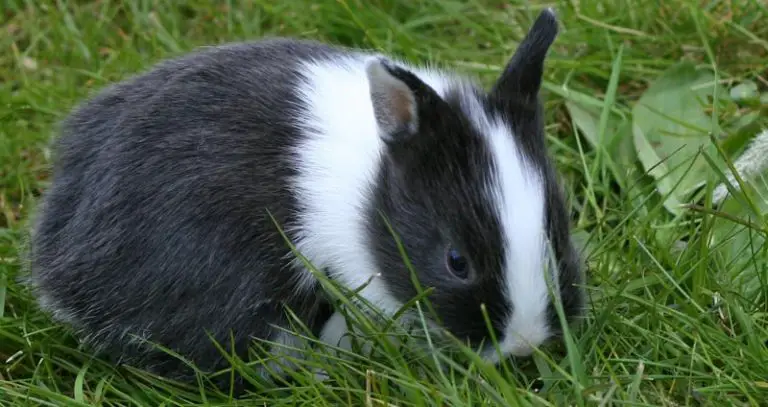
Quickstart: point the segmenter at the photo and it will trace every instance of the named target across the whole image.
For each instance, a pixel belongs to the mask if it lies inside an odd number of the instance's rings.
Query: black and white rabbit
[[[549,293],[544,270],[557,279],[565,312],[571,319],[580,313],[584,294],[576,287],[583,277],[579,258],[569,238],[569,216],[546,145],[539,94],[545,57],[557,34],[557,20],[552,10],[543,10],[490,92],[468,78],[433,67],[419,67],[368,51],[352,50],[311,41],[280,38],[211,47],[161,63],[148,72],[109,87],[76,109],[63,123],[55,148],[52,183],[40,205],[30,244],[30,283],[42,306],[58,320],[71,325],[92,346],[127,363],[170,377],[187,378],[185,365],[165,353],[142,346],[136,337],[163,345],[208,371],[228,365],[209,337],[244,357],[252,337],[288,341],[276,327],[286,326],[286,305],[327,341],[337,341],[345,328],[329,309],[315,277],[296,259],[273,221],[277,222],[305,257],[334,280],[353,289],[371,280],[362,295],[386,312],[394,312],[417,293],[387,223],[401,239],[422,286],[434,288],[430,301],[448,331],[476,345],[489,337],[480,304],[485,304],[503,355],[526,355],[559,332],[560,324]],[[486,346],[483,355],[494,362],[498,353]]]

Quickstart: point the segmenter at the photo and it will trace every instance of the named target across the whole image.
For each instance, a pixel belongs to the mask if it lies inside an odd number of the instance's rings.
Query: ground
[[[0,405],[178,405],[227,403],[227,395],[183,388],[90,359],[65,327],[54,324],[33,305],[32,296],[15,282],[23,270],[21,256],[28,220],[49,178],[47,145],[60,119],[79,101],[99,88],[142,70],[165,57],[177,55],[198,46],[284,34],[377,49],[417,61],[435,61],[478,76],[489,85],[541,7],[554,5],[561,19],[561,31],[547,63],[545,90],[548,141],[570,197],[576,239],[582,243],[590,273],[587,288],[590,310],[584,321],[570,332],[564,346],[545,349],[537,357],[495,370],[487,366],[456,363],[438,354],[422,356],[384,347],[377,357],[339,361],[324,366],[333,380],[321,385],[309,371],[297,374],[298,384],[252,396],[253,405],[499,405],[764,405],[768,399],[768,258],[766,245],[768,192],[763,176],[768,134],[755,138],[768,124],[768,24],[768,7],[761,1],[646,0],[521,2],[500,0],[446,1],[409,0],[265,1],[220,2],[159,0],[22,2],[10,0],[0,12],[0,390]],[[722,201],[711,194],[731,167],[747,168],[732,184],[733,197]],[[740,156],[753,137],[754,153]]]

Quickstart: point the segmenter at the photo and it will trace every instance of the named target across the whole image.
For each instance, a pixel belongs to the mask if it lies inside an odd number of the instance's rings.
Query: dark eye
[[[446,263],[448,268],[453,274],[462,279],[467,278],[468,274],[468,263],[466,259],[459,251],[452,247],[449,247],[446,256]]]

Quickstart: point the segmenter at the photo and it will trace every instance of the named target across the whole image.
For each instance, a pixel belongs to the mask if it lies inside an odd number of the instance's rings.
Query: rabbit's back
[[[297,169],[289,150],[298,143],[301,134],[291,119],[302,106],[294,91],[301,59],[327,57],[340,51],[315,43],[275,39],[252,44],[238,44],[211,48],[159,64],[155,69],[106,89],[74,111],[64,122],[55,144],[53,181],[41,204],[31,242],[31,282],[43,307],[81,332],[91,344],[130,363],[162,373],[179,370],[179,364],[155,352],[145,352],[130,335],[162,344],[200,363],[202,368],[217,368],[222,359],[203,329],[228,349],[231,328],[237,352],[244,352],[250,336],[268,338],[274,333],[268,324],[281,322],[283,305],[289,305],[311,323],[320,303],[304,283],[288,274],[297,272],[284,263],[289,250],[273,221],[289,228],[298,204],[286,186]]]

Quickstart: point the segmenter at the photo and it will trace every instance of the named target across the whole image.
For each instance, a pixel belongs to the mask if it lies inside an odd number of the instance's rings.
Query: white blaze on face
[[[512,307],[512,313],[508,317],[498,343],[502,355],[528,356],[550,336],[547,318],[547,310],[550,302],[548,285],[545,277],[546,233],[544,228],[545,210],[545,187],[541,176],[525,158],[515,143],[515,139],[506,125],[495,122],[485,114],[477,99],[466,97],[463,103],[470,113],[470,117],[480,132],[487,138],[495,166],[495,172],[488,189],[489,197],[498,213],[502,233],[504,256],[501,263],[504,270],[505,294]],[[488,349],[484,356],[495,362],[499,358],[496,349]]]

